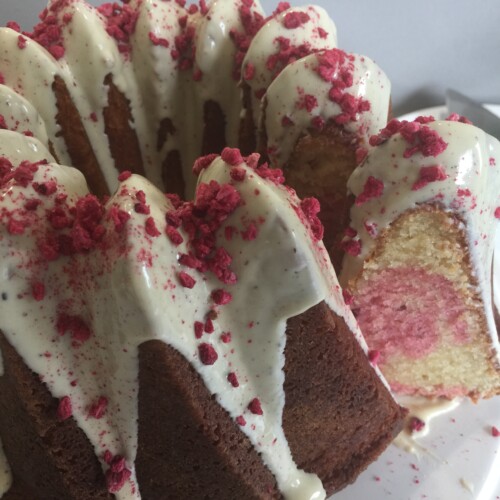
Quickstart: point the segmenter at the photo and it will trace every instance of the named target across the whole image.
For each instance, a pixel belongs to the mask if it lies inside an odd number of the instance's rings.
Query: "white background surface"
[[[444,103],[443,92],[448,87],[453,87],[480,101],[500,104],[500,0],[312,0],[327,9],[337,26],[340,48],[366,55],[377,61],[392,81],[394,113],[396,115],[416,109]],[[30,29],[37,19],[37,13],[46,6],[47,0],[0,0],[0,24],[4,25],[9,20],[18,20],[24,29]],[[267,13],[271,13],[279,0],[261,0]],[[291,0],[291,5],[304,5],[307,1]],[[101,4],[102,0],[90,0],[93,5]]]

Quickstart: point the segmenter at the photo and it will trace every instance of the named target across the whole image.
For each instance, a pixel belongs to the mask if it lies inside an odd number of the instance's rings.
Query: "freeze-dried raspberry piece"
[[[232,300],[232,295],[228,292],[222,289],[218,289],[213,291],[212,290],[211,296],[213,301],[218,305],[225,305],[231,302]]]
[[[348,306],[349,306],[353,305],[354,301],[354,298],[350,291],[346,289],[343,289],[342,292],[344,303]]]
[[[246,172],[244,168],[240,167],[233,167],[230,172],[230,175],[233,180],[237,182],[241,182],[245,179],[246,175]]]
[[[149,236],[153,237],[157,237],[161,234],[156,225],[155,221],[153,217],[149,217],[146,219],[145,228],[146,232]]]
[[[201,172],[203,170],[209,167],[211,164],[218,156],[217,154],[211,154],[198,158],[195,162],[193,166],[193,173],[198,176]]]
[[[256,415],[263,415],[263,412],[260,400],[257,398],[253,398],[248,405],[248,410],[249,408],[250,412]]]
[[[199,321],[195,321],[194,326],[195,337],[198,339],[199,339],[203,336],[204,330],[204,323],[203,323]]]
[[[56,328],[59,335],[63,336],[69,332],[73,340],[80,342],[84,342],[88,340],[91,336],[92,332],[86,322],[79,316],[75,316],[62,313],[58,317],[56,323]]]
[[[64,397],[60,399],[58,404],[57,411],[57,416],[60,421],[62,421],[66,420],[72,416],[73,412],[71,400],[69,396],[64,396]]]
[[[131,471],[126,466],[126,462],[124,457],[117,455],[114,458],[110,453],[105,456],[105,461],[109,464],[110,468],[105,473],[107,488],[110,493],[116,493],[122,489],[131,476]]]
[[[207,343],[203,343],[198,346],[198,352],[201,362],[206,365],[212,365],[218,360],[218,355],[216,351],[212,345]]]
[[[33,298],[37,301],[41,301],[44,299],[45,295],[45,286],[43,283],[39,282],[34,282],[32,285],[32,294]]]
[[[438,181],[447,180],[447,175],[444,166],[440,165],[432,165],[434,166],[421,167],[419,173],[419,177],[417,181],[413,184],[411,189],[414,191],[421,189],[428,185],[429,183]]]
[[[245,241],[252,241],[256,239],[258,234],[258,230],[256,225],[254,223],[250,223],[247,228],[243,231],[241,233],[242,239]]]
[[[221,154],[221,159],[230,165],[235,167],[241,165],[244,161],[239,149],[235,148],[230,148],[226,147]]]
[[[422,430],[425,426],[425,422],[420,419],[417,417],[411,417],[409,424],[410,430],[413,432],[418,432]]]
[[[227,375],[227,379],[232,386],[236,388],[237,387],[239,387],[239,382],[236,373],[232,372],[231,372]]]
[[[368,358],[370,362],[374,365],[376,365],[380,359],[381,355],[380,351],[376,350],[369,350],[368,353]]]
[[[150,32],[149,31],[148,36],[153,45],[158,46],[162,46],[166,48],[168,48],[170,44],[168,40],[167,39],[156,36],[154,32]]]
[[[166,234],[172,243],[176,246],[180,245],[184,240],[182,236],[177,229],[174,228],[170,226],[166,226]]]
[[[115,228],[115,232],[119,233],[123,231],[127,222],[131,217],[129,213],[123,210],[122,210],[115,206],[112,206],[109,211],[109,216],[113,223]]]
[[[97,401],[90,406],[89,411],[88,413],[90,417],[97,419],[101,419],[104,415],[106,412],[108,405],[108,400],[105,396],[101,396]]]
[[[283,25],[288,29],[295,29],[301,26],[310,20],[310,16],[304,12],[299,12],[295,11],[295,12],[286,13],[283,19]]]
[[[384,182],[372,176],[369,176],[366,181],[363,187],[363,191],[356,197],[355,202],[356,205],[359,206],[366,202],[379,197],[383,194],[384,186]]]
[[[123,182],[131,177],[132,174],[131,171],[126,170],[126,171],[121,172],[118,176],[118,180],[121,182]]]
[[[232,338],[232,336],[230,332],[223,332],[220,337],[222,342],[226,344],[231,342]]]
[[[182,271],[178,273],[178,279],[182,286],[190,289],[193,288],[197,281],[193,278],[187,273],[183,271]]]
[[[348,254],[355,257],[356,256],[360,255],[362,247],[361,241],[359,240],[350,240],[343,242],[341,245],[342,249]]]

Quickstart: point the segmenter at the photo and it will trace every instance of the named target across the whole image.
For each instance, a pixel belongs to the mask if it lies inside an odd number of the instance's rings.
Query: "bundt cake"
[[[281,2],[272,16],[266,18],[257,0],[216,0],[186,7],[184,1],[133,0],[93,7],[81,0],[52,0],[32,33],[22,33],[15,22],[0,30],[0,82],[7,86],[15,121],[6,121],[6,127],[31,133],[46,145],[57,160],[82,170],[93,193],[101,195],[114,191],[119,170],[143,174],[157,186],[190,198],[194,195],[195,179],[190,170],[197,156],[221,152],[225,146],[240,147],[246,155],[258,150],[264,159],[271,158],[271,166],[285,169],[289,184],[304,198],[315,192],[323,207],[320,217],[326,228],[325,243],[337,265],[340,224],[338,214],[345,204],[345,182],[367,147],[367,138],[386,125],[389,105],[390,83],[382,71],[367,57],[348,54],[336,48],[336,27],[322,8],[310,6],[292,8]],[[14,91],[30,102],[25,112]]]
[[[316,199],[299,200],[291,189],[282,186],[282,171],[258,164],[258,154],[243,159],[237,149],[225,149],[221,157],[204,157],[194,164],[200,176],[195,201],[183,202],[176,195],[165,196],[142,177],[121,173],[119,191],[104,204],[88,192],[83,176],[77,170],[57,165],[39,142],[10,131],[0,132],[1,144],[14,134],[39,148],[38,159],[26,160],[20,148],[5,148],[2,156],[0,259],[1,265],[0,338],[3,366],[0,378],[0,435],[17,489],[22,484],[25,498],[61,499],[130,498],[322,498],[349,483],[388,444],[401,427],[402,412],[369,362],[360,332],[345,302],[321,239],[322,230]]]
[[[186,6],[184,1],[133,0],[93,7],[82,0],[52,0],[31,33],[23,32],[14,21],[0,31],[0,100],[1,256],[0,347],[3,361],[0,372],[0,435],[12,474],[6,498],[79,499],[96,498],[322,498],[347,484],[383,450],[400,428],[403,413],[367,360],[364,342],[344,301],[324,248],[318,202],[306,195],[301,203],[290,188],[281,187],[282,171],[267,167],[266,158],[296,173],[308,139],[319,146],[318,162],[324,171],[326,155],[347,150],[352,171],[368,136],[386,123],[390,87],[386,77],[369,59],[336,49],[336,27],[320,7],[291,8],[283,2],[268,19],[254,0],[217,0]],[[288,126],[286,135],[267,123],[282,84],[290,101],[280,100],[280,127]],[[303,74],[304,90],[293,94],[288,74]],[[240,146],[249,153],[247,160],[228,146]],[[286,153],[275,146],[280,135],[286,140]],[[333,161],[329,175],[339,177]],[[176,194],[166,198],[157,188]],[[258,146],[263,155],[250,154]]]
[[[499,299],[495,280],[496,240],[498,232],[500,177],[497,170],[500,164],[500,145],[497,140],[453,115],[447,122],[422,117],[412,122],[392,120],[371,142],[375,146],[349,179],[348,186],[354,198],[351,213],[351,223],[343,243],[346,253],[341,282],[349,285],[353,298],[352,307],[372,352],[393,390],[399,393],[446,397],[467,396],[474,399],[500,394],[500,360],[497,324]]]

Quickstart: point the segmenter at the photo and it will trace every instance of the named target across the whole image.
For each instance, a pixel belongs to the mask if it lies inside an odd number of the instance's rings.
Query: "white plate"
[[[427,449],[427,453],[422,453],[418,456],[406,452],[392,444],[358,479],[355,484],[348,487],[332,498],[336,500],[423,500],[500,500],[500,437],[492,437],[492,426],[500,427],[500,396],[476,404],[466,401],[450,413],[441,416],[432,421],[429,435],[418,440],[418,444]],[[418,116],[432,115],[441,120],[449,115],[445,105],[418,110],[400,117],[400,119],[412,120]],[[500,105],[485,105],[493,112],[500,116]]]
[[[433,116],[437,119],[443,119],[447,118],[450,114],[446,106],[435,106],[414,111],[398,117],[398,119],[411,121],[420,116]],[[484,106],[494,113],[500,117],[500,104],[484,104]]]

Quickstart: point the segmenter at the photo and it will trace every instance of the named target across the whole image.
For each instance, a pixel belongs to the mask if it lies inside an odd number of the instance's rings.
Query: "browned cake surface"
[[[287,342],[285,350],[285,392],[284,429],[297,465],[307,471],[316,473],[322,480],[328,495],[339,490],[355,480],[358,474],[368,466],[383,451],[402,428],[402,419],[406,412],[397,405],[376,374],[369,365],[365,354],[342,318],[334,314],[324,302],[289,320],[287,327]]]
[[[134,122],[133,116],[130,107],[130,103],[126,98],[119,90],[114,83],[111,75],[107,75],[104,82],[108,88],[108,104],[103,110],[103,115],[105,123],[105,133],[108,138],[111,154],[117,168],[121,172],[127,170],[140,175],[145,175],[142,157],[138,139],[135,131],[129,124]]]
[[[101,196],[109,194],[105,179],[84,128],[81,118],[77,109],[72,100],[66,85],[61,77],[55,76],[53,86],[53,90],[56,97],[57,107],[57,111],[56,120],[61,129],[60,133],[64,140],[73,166],[83,172],[85,176],[90,189],[96,196]]]
[[[298,466],[319,475],[329,494],[351,482],[385,448],[400,429],[403,412],[395,403],[367,362],[366,356],[342,319],[335,316],[323,302],[289,321],[287,329],[284,430]],[[186,359],[171,347],[160,341],[150,341],[140,346],[139,445],[136,467],[142,495],[145,500],[168,499],[280,499],[274,477],[264,465],[248,439],[208,391],[201,378]],[[57,402],[0,334],[0,347],[4,355],[5,373],[0,379],[0,436],[13,471],[44,499],[97,499],[112,498],[105,490],[102,470],[87,439],[72,418],[60,423],[56,416]]]
[[[252,91],[249,85],[243,82],[242,85],[242,104],[245,111],[240,123],[239,138],[239,147],[244,157],[249,155],[257,150],[256,137],[256,126],[253,119],[251,93]]]
[[[201,378],[186,359],[173,348],[156,339],[140,345],[139,356],[140,365],[139,420],[139,445],[136,463],[138,480],[143,497],[149,500],[172,499],[217,499],[226,500],[240,499],[279,498],[274,477],[262,463],[251,443],[207,389]]]
[[[223,111],[218,103],[210,100],[204,103],[204,122],[202,148],[202,155],[214,153],[218,154],[223,150],[226,145],[226,120]]]
[[[300,198],[315,196],[320,201],[321,209],[319,217],[325,227],[324,242],[332,260],[335,269],[338,273],[343,256],[340,246],[340,241],[346,228],[348,220],[347,181],[356,166],[356,150],[358,146],[357,138],[346,133],[337,125],[331,123],[320,132],[311,131],[299,139],[289,160],[284,170],[287,184],[295,189]]]
[[[354,480],[359,473],[381,453],[400,429],[403,412],[395,403],[367,362],[364,353],[342,319],[334,316],[324,303],[288,321],[285,372],[286,405],[284,412],[284,429],[297,464],[306,470],[320,475],[329,494],[338,490]],[[188,362],[172,348],[158,341],[150,341],[140,347],[140,375],[139,422],[149,422],[147,427],[139,426],[138,476],[142,493],[149,499],[165,498],[165,491],[173,492],[171,498],[269,499],[278,497],[274,479],[263,465],[247,439],[207,390],[201,379]],[[157,396],[168,392],[168,399]]]
[[[2,444],[15,478],[20,478],[32,491],[36,492],[36,496],[25,496],[23,500],[109,500],[114,497],[107,492],[102,468],[95,456],[93,448],[83,432],[71,418],[62,422],[58,421],[56,414],[59,400],[53,398],[46,387],[33,372],[29,370],[22,359],[6,340],[0,331],[0,344],[4,365],[4,375],[0,377],[0,437]],[[14,500],[24,493],[25,489],[15,480],[15,489],[5,497]]]

